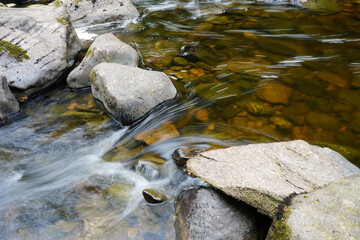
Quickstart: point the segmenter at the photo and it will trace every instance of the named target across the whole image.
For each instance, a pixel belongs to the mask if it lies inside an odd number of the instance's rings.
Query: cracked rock
[[[92,25],[121,20],[131,20],[135,19],[140,15],[130,0],[69,0],[58,0],[50,4],[57,7],[65,6],[70,16],[71,21],[76,28],[90,26]]]
[[[287,198],[295,194],[306,193],[340,179],[360,173],[360,169],[348,161],[338,153],[330,149],[311,145],[301,140],[275,143],[258,144],[254,144],[204,152],[187,161],[187,170],[189,174],[199,177],[213,186],[221,190],[227,194],[245,202],[253,206],[263,213],[274,218],[280,205],[285,202]]]
[[[36,5],[26,8],[0,8],[0,71],[7,79],[9,86],[16,89],[24,92],[29,96],[49,86],[58,80],[61,75],[65,72],[67,68],[73,65],[75,56],[81,48],[80,43],[74,29],[69,21],[67,11],[63,8],[58,8],[47,6],[41,6]]]

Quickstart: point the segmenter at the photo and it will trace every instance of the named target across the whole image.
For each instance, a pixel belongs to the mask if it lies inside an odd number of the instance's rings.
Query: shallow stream
[[[193,186],[205,184],[200,180],[189,177],[170,160],[172,152],[179,147],[211,149],[243,144],[303,139],[311,143],[330,147],[340,152],[356,165],[360,166],[360,30],[360,3],[356,1],[339,1],[340,12],[316,12],[290,5],[274,5],[240,1],[146,1],[138,0],[134,2],[142,16],[136,23],[115,22],[78,30],[80,34],[90,36],[112,31],[118,38],[134,47],[141,56],[140,67],[165,72],[173,81],[179,92],[176,100],[154,109],[145,119],[130,127],[122,127],[99,108],[92,97],[90,90],[70,91],[63,82],[44,95],[36,97],[22,106],[21,114],[0,126],[0,237],[4,239],[175,239],[174,220],[174,201],[181,190]],[[166,196],[167,202],[155,205],[147,204],[142,195],[142,189],[152,189]]]

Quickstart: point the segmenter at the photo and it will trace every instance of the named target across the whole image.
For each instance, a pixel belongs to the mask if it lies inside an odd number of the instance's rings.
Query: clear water
[[[122,128],[96,105],[89,90],[73,92],[61,85],[24,105],[19,116],[0,126],[0,237],[7,239],[174,239],[174,200],[182,189],[205,183],[189,177],[172,163],[171,154],[178,147],[210,149],[243,144],[303,139],[316,144],[330,146],[346,154],[359,167],[360,125],[360,30],[358,26],[360,16],[358,2],[339,2],[341,11],[337,13],[315,12],[289,5],[272,5],[249,2],[229,1],[139,1],[134,2],[143,17],[136,22],[127,24],[120,22],[100,25],[79,31],[91,37],[104,32],[113,32],[122,40],[133,46],[141,55],[140,67],[163,71],[172,79],[179,92],[176,101],[157,108],[136,125]],[[166,196],[167,200],[164,204],[148,205],[142,197],[142,189],[153,189]]]

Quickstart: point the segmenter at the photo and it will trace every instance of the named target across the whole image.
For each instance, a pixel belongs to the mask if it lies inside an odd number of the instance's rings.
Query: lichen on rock
[[[27,50],[25,50],[18,46],[8,41],[0,40],[0,54],[2,54],[5,52],[7,52],[9,57],[15,58],[18,62],[22,62],[25,59],[30,59],[29,55],[27,54]]]

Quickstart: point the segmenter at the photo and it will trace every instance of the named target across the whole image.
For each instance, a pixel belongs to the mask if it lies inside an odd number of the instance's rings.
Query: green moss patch
[[[0,54],[4,53],[2,52],[7,52],[9,57],[15,58],[18,62],[22,62],[24,58],[25,59],[29,59],[31,58],[27,55],[27,51],[16,45],[15,45],[8,41],[1,40],[0,43]]]
[[[291,238],[292,232],[291,228],[287,225],[286,220],[288,217],[290,213],[289,207],[285,207],[283,216],[280,218],[274,220],[272,228],[271,237],[270,239],[279,240],[290,240]]]
[[[56,18],[56,21],[63,25],[68,25],[68,22],[63,18]]]

